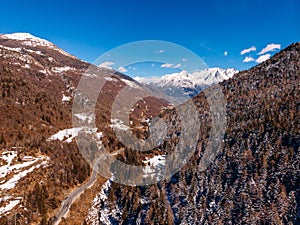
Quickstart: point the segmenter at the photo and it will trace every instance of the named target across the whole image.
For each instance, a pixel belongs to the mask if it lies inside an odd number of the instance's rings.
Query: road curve
[[[58,225],[63,217],[65,217],[68,213],[71,206],[77,198],[78,197],[87,189],[91,187],[95,182],[97,178],[97,174],[96,169],[93,168],[92,174],[88,182],[85,184],[76,189],[68,195],[65,198],[62,203],[62,205],[59,211],[54,218],[54,225]]]
[[[93,167],[92,175],[87,183],[79,187],[72,192],[68,195],[65,198],[62,203],[62,205],[58,213],[55,215],[53,224],[56,225],[58,225],[63,217],[65,218],[68,213],[71,206],[78,197],[87,189],[94,185],[95,182],[97,178],[97,171],[98,161],[104,157],[110,156],[109,157],[118,155],[119,153],[123,151],[123,149],[109,154],[105,154],[97,159]]]

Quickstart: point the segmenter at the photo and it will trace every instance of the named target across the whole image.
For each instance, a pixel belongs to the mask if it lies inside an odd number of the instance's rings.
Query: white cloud
[[[128,69],[133,70],[137,70],[137,68],[135,67],[129,66]]]
[[[246,49],[245,49],[240,52],[241,55],[243,55],[252,51],[256,51],[256,47],[254,46],[251,47]]]
[[[161,54],[165,52],[165,50],[163,49],[156,51],[156,53]]]
[[[129,71],[127,69],[121,66],[118,68],[119,73],[120,72],[123,73]]]
[[[257,63],[261,63],[269,59],[271,56],[270,54],[264,54],[266,55],[261,55],[256,61]]]
[[[185,58],[182,58],[183,63],[184,62],[189,61]]]
[[[279,44],[275,44],[271,43],[273,44],[269,44],[258,53],[260,55],[265,54],[267,52],[271,51],[275,51],[277,49],[281,49],[281,45]]]
[[[110,61],[107,61],[102,63],[97,67],[101,67],[109,69],[113,69],[114,68],[110,67],[114,65],[114,63]]]
[[[175,64],[165,63],[167,64],[162,64],[161,67],[164,68],[177,68],[181,67],[181,64],[173,65]]]
[[[254,61],[256,60],[252,57],[247,57],[249,56],[245,57],[246,58],[242,61],[245,62],[247,62],[245,63]]]
[[[224,56],[227,56],[228,54],[228,52],[226,50],[224,53]]]
[[[162,64],[161,67],[164,68],[171,68],[175,65],[168,63],[164,64]]]

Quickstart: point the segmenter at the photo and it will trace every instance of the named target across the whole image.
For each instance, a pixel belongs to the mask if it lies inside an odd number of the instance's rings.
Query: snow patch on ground
[[[26,176],[27,174],[32,172],[36,169],[40,168],[41,166],[46,165],[49,160],[49,158],[44,156],[34,157],[26,157],[25,160],[22,160],[22,163],[17,162],[16,158],[17,156],[17,152],[15,151],[5,151],[1,153],[0,159],[4,160],[5,162],[2,161],[0,165],[0,190],[7,190],[11,189],[15,187],[19,180]],[[11,174],[13,174],[14,175],[7,180],[6,178]]]
[[[96,133],[96,138],[99,139],[103,137],[103,135],[104,137],[103,132],[100,132]]]
[[[3,153],[1,153],[5,155],[1,157],[0,158],[6,160],[7,164],[8,165],[1,166],[0,169],[0,178],[2,178],[6,177],[8,173],[15,170],[19,171],[21,169],[29,166],[33,164],[38,161],[38,159],[34,159],[31,161],[27,161],[21,164],[16,164],[12,165],[13,163],[14,158],[17,156],[16,152],[13,151],[11,155],[7,156],[5,156],[6,154],[10,154],[7,151]],[[4,183],[0,181],[0,185],[2,183]]]
[[[74,127],[76,128],[71,128],[58,131],[57,133],[51,136],[48,140],[49,141],[57,140],[62,141],[69,143],[71,143],[74,138],[78,136],[79,132],[83,132],[91,134],[93,133],[97,133],[95,135],[99,134],[95,131],[97,131],[97,128],[79,127]]]
[[[25,64],[24,66],[21,66],[26,69],[30,69],[31,68],[29,64]]]
[[[61,130],[59,131],[55,134],[51,136],[48,140],[58,140],[63,141],[66,137],[68,138],[64,141],[69,143],[73,141],[71,140],[79,135],[77,134],[84,128],[80,127],[77,127],[79,128],[73,128]]]
[[[38,71],[44,74],[47,75],[47,70],[45,69],[41,70]]]
[[[21,202],[22,198],[17,198],[12,200],[6,199],[1,199],[0,197],[0,203],[2,200],[6,201],[10,200],[9,201],[5,206],[1,207],[0,208],[0,215],[4,215],[11,211],[14,208]]]
[[[63,94],[62,101],[63,102],[67,102],[71,101],[71,96],[67,96]]]
[[[26,49],[27,52],[34,53],[40,55],[45,55],[41,53],[43,52],[39,51],[35,51],[30,49]]]
[[[47,163],[47,161],[44,161],[40,163],[34,166],[33,166],[26,170],[23,170],[23,171],[16,174],[10,179],[4,183],[0,185],[0,189],[5,190],[11,189],[15,187],[19,180],[26,176],[27,174],[32,172],[36,169],[40,168],[42,165],[46,165]],[[36,163],[39,160],[35,160]]]
[[[87,220],[91,225],[100,225],[99,221],[103,223],[101,224],[111,225],[110,217],[120,217],[121,215],[120,211],[118,209],[116,210],[111,210],[106,206],[107,204],[107,196],[108,192],[111,187],[111,183],[112,183],[111,179],[109,179],[102,185],[101,192],[96,196],[92,202],[92,206],[89,211],[88,213]],[[100,214],[99,212],[100,209]]]
[[[65,67],[55,67],[51,70],[56,73],[61,73],[67,71],[74,70],[76,69],[68,66],[63,66]]]
[[[153,178],[153,177],[158,175],[162,172],[164,171],[165,165],[165,155],[158,155],[151,158],[146,157],[146,160],[142,162],[146,165],[143,170],[144,174],[144,177],[149,177],[149,176]]]
[[[84,121],[90,124],[93,120],[93,116],[89,115],[88,115],[85,113],[80,113],[82,114],[78,113],[80,114],[74,114],[75,116],[76,117],[80,120]]]
[[[125,122],[119,119],[115,118],[113,119],[111,119],[111,123],[110,127],[114,129],[123,130],[127,130],[131,128],[129,127],[123,123]]]
[[[0,46],[3,50],[4,49],[11,51],[19,52],[19,54],[22,50],[20,47],[14,48],[9,47],[1,45]]]

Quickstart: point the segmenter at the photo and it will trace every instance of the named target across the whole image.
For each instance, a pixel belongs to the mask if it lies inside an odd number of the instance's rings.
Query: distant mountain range
[[[184,70],[178,73],[168,74],[161,77],[148,78],[142,77],[135,77],[134,79],[141,83],[147,84],[153,88],[158,88],[163,91],[166,95],[170,96],[184,100],[195,96],[201,92],[201,91],[210,86],[218,83],[233,77],[233,75],[239,72],[239,71],[232,68],[227,69],[217,68],[207,68],[207,69],[190,73]]]

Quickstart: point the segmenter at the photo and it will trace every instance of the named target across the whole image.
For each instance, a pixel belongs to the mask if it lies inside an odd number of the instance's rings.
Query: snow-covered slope
[[[158,87],[169,96],[178,97],[184,97],[182,98],[192,97],[196,95],[208,86],[221,82],[230,78],[239,71],[231,68],[227,69],[215,68],[209,68],[204,70],[191,73],[186,71],[182,71],[177,73],[169,74],[165,75],[160,78],[156,77],[148,78],[134,77],[137,81],[148,84],[153,87]]]
[[[8,151],[10,150],[0,150],[0,218],[9,214],[12,210],[16,208],[20,208],[24,207],[22,204],[25,196],[22,196],[23,193],[18,191],[17,186],[19,182],[27,177],[36,170],[44,169],[48,166],[50,158],[45,155],[24,155],[23,151],[22,154],[20,148],[12,147],[17,150]]]
[[[14,33],[10,34],[4,34],[0,35],[1,38],[4,38],[12,40],[26,41],[28,45],[34,43],[45,46],[50,46],[54,45],[52,43],[48,41],[34,36],[28,33]]]
[[[201,71],[192,73],[192,77],[194,81],[197,85],[212,85],[221,82],[230,78],[239,71],[232,68],[225,69],[217,68],[208,68],[208,69]]]
[[[0,39],[6,39],[11,41],[11,40],[20,42],[24,45],[26,46],[33,47],[40,46],[49,48],[57,51],[67,56],[74,58],[76,58],[76,57],[64,51],[52,43],[44,39],[42,39],[38,37],[36,37],[28,33],[14,33],[10,34],[0,34]]]

